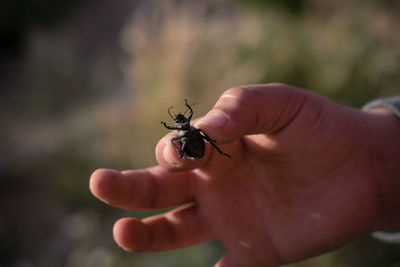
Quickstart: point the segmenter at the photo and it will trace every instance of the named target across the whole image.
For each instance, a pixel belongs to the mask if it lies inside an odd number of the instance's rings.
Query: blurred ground
[[[148,212],[120,211],[106,206],[92,197],[88,189],[88,179],[91,172],[98,167],[121,169],[140,168],[155,165],[154,146],[165,132],[158,122],[167,119],[166,110],[172,104],[181,109],[184,97],[196,102],[195,117],[204,114],[224,90],[236,85],[251,83],[284,82],[311,90],[340,102],[357,108],[372,98],[399,94],[400,75],[400,5],[397,1],[345,0],[226,1],[222,0],[192,1],[108,1],[104,0],[60,1],[55,4],[48,0],[19,2],[7,0],[0,3],[0,76],[0,211],[0,266],[212,266],[224,249],[216,242],[172,252],[148,254],[123,252],[113,243],[111,232],[113,221],[122,216],[148,216]],[[400,266],[400,246],[384,244],[366,237],[338,250],[291,266]]]

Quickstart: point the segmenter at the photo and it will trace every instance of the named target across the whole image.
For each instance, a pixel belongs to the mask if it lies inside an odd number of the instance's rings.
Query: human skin
[[[215,266],[221,267],[258,266],[275,266],[311,257],[333,249],[376,230],[400,228],[400,122],[386,109],[362,111],[346,107],[310,92],[283,84],[268,84],[243,86],[230,89],[223,93],[211,111],[203,118],[195,122],[195,127],[203,129],[231,158],[223,157],[207,143],[205,156],[195,161],[180,159],[169,141],[177,133],[171,132],[159,141],[156,148],[156,156],[159,166],[138,170],[120,171],[105,169],[96,170],[90,178],[90,189],[95,196],[108,204],[119,208],[136,210],[151,209],[177,208],[162,214],[139,220],[135,218],[124,218],[117,221],[113,228],[114,237],[119,246],[128,251],[161,251],[181,248],[212,240],[219,240],[227,251]]]

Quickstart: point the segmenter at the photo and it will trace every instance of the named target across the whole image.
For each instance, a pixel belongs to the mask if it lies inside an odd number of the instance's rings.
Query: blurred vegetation
[[[0,3],[0,53],[3,57],[10,53],[19,53],[23,49],[27,36],[32,28],[39,25],[49,27],[63,20],[65,16],[77,6],[77,0],[62,1],[40,0],[35,1],[29,0],[16,1],[10,0],[2,0]]]
[[[142,168],[155,164],[154,148],[159,138],[166,133],[158,121],[168,120],[167,108],[172,105],[183,111],[184,97],[196,103],[195,117],[205,114],[223,91],[233,86],[251,83],[284,82],[305,88],[355,108],[374,98],[399,94],[400,74],[400,37],[397,33],[400,21],[400,5],[398,1],[346,0],[330,1],[326,0],[176,1],[65,1],[25,1],[3,1],[0,7],[1,58],[0,97],[0,179],[0,207],[3,214],[0,218],[0,266],[213,266],[223,251],[221,245],[214,242],[176,251],[150,254],[124,252],[113,244],[111,232],[113,221],[122,216],[148,217],[149,212],[122,211],[109,207],[90,196],[87,179],[94,169],[102,167],[118,169]],[[365,237],[341,249],[291,266],[399,266],[399,246],[390,245]]]

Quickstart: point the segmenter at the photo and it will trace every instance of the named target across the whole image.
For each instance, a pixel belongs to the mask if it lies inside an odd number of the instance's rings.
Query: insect
[[[191,106],[195,104],[189,105],[185,98],[185,104],[187,108],[184,114],[179,113],[173,117],[170,112],[173,106],[168,109],[169,116],[175,121],[175,126],[168,126],[165,122],[161,122],[167,129],[172,130],[177,130],[179,134],[175,137],[171,138],[171,142],[173,146],[177,152],[179,157],[190,160],[196,160],[196,158],[203,158],[205,149],[205,144],[204,140],[210,143],[220,154],[230,158],[232,157],[230,155],[223,152],[217,147],[215,143],[216,141],[210,138],[205,132],[190,125],[193,113]],[[173,141],[179,141],[181,148],[179,149]],[[190,111],[189,117],[186,119],[185,115],[188,110]]]

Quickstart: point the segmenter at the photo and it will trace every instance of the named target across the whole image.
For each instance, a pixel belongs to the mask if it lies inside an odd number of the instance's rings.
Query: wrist
[[[364,111],[369,114],[368,123],[368,127],[370,134],[369,139],[371,156],[374,172],[382,197],[382,217],[378,226],[378,230],[400,229],[400,121],[392,112],[385,108],[375,108],[370,110]]]

